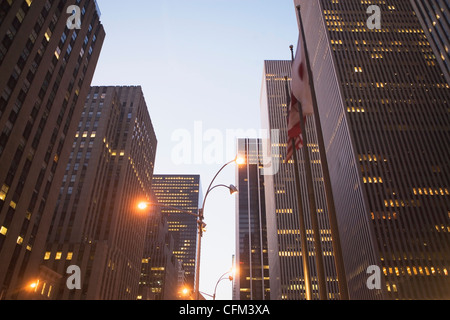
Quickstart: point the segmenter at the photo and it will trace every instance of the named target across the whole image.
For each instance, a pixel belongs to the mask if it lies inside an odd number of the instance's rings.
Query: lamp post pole
[[[196,301],[200,300],[200,289],[199,284],[200,268],[201,246],[201,240],[203,236],[203,226],[204,222],[203,208],[199,208],[198,223],[198,231],[197,242],[196,261],[196,265],[195,286],[195,291]]]
[[[226,275],[231,273],[231,271],[229,271],[227,272],[220,277],[216,284],[213,296],[213,300],[216,300],[216,296],[217,288],[220,282],[227,279],[231,281],[233,281],[233,276],[225,277]]]
[[[200,300],[200,289],[199,285],[200,279],[200,269],[201,247],[201,243],[203,235],[203,231],[204,227],[203,225],[204,215],[204,211],[206,200],[211,191],[216,188],[222,186],[226,187],[230,189],[230,193],[232,194],[237,192],[237,188],[233,186],[228,187],[224,185],[218,185],[213,187],[213,184],[217,177],[224,169],[224,168],[233,163],[238,163],[238,158],[236,158],[231,161],[222,166],[222,167],[216,174],[212,180],[208,188],[203,201],[202,206],[199,210],[198,219],[198,231],[197,248],[196,267],[195,284],[195,288],[196,300]]]
[[[206,225],[204,222],[204,209],[207,197],[212,190],[219,187],[224,187],[230,189],[230,194],[234,194],[238,192],[238,189],[233,185],[228,186],[221,184],[217,185],[213,187],[213,183],[221,171],[226,167],[235,161],[238,164],[243,164],[238,161],[241,159],[237,158],[225,164],[216,174],[210,184],[208,188],[205,196],[203,200],[202,207],[198,210],[198,214],[193,213],[189,211],[163,204],[146,202],[140,203],[138,207],[143,210],[148,207],[146,206],[152,205],[170,209],[174,210],[193,216],[197,218],[197,229],[198,227],[197,235],[196,262],[196,269],[194,289],[196,301],[200,299],[200,289],[199,285],[200,279],[200,269],[201,247],[201,242]]]

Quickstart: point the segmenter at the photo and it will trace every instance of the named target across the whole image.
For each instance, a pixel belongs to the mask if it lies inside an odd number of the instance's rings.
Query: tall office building
[[[270,270],[270,285],[271,299],[295,300],[306,299],[306,286],[303,265],[300,228],[299,210],[302,210],[306,227],[308,265],[311,272],[312,298],[319,299],[317,267],[316,266],[313,233],[311,221],[304,162],[302,150],[297,152],[299,163],[302,202],[299,206],[295,181],[294,160],[286,161],[286,156],[288,137],[287,131],[288,101],[288,95],[290,91],[291,69],[292,62],[286,60],[264,61],[264,76],[262,85],[261,102],[262,126],[271,133],[270,143],[265,150],[271,150],[273,160],[277,169],[264,176],[268,246],[268,254]],[[318,148],[315,124],[312,119],[308,119],[306,124],[309,141],[307,148],[310,155],[317,215],[319,224],[326,285],[328,299],[340,299],[328,213],[323,176]],[[288,84],[284,78],[288,76]]]
[[[450,295],[449,267],[450,263],[450,195],[449,191],[450,141],[448,118],[449,86],[433,54],[433,50],[410,0],[370,1],[381,8],[381,28],[370,30],[366,23],[370,15],[366,13],[369,5],[362,1],[295,0],[295,4],[300,4],[318,104],[321,125],[333,192],[350,297],[356,299],[372,299],[378,296],[390,299],[448,299]],[[366,272],[371,265],[378,266],[381,271],[381,289],[367,287],[368,276]]]
[[[262,144],[260,139],[238,139],[237,144],[238,154],[246,160],[244,165],[238,166],[236,170],[236,179],[239,192],[236,199],[236,252],[234,264],[238,270],[236,273],[233,287],[235,291],[234,297],[239,300],[270,300],[269,270],[266,217],[264,189],[264,176],[261,170],[263,165],[262,152]]]
[[[157,142],[155,134],[141,87],[92,87],[89,94],[74,137],[72,149],[59,192],[58,199],[47,241],[46,253],[41,257],[45,266],[63,277],[58,286],[52,290],[52,299],[73,300],[133,300],[137,298],[146,233],[148,214],[138,210],[137,205],[141,200],[150,198],[154,164]],[[79,266],[81,274],[81,290],[71,290],[66,284],[67,268],[72,265]],[[41,280],[36,289],[37,293],[47,292],[42,287],[47,284]]]
[[[92,0],[78,1],[25,1],[1,1],[0,8],[0,186],[0,289],[0,299],[10,299],[18,296],[30,280],[39,276],[41,260],[50,223],[76,128],[76,123],[82,111],[102,46],[105,34],[96,2]],[[68,5],[79,5],[81,13],[81,29],[69,29],[66,22],[71,15],[66,13]]]
[[[157,206],[151,206],[148,222],[146,240],[142,264],[140,284],[140,290],[138,299],[147,300],[174,300],[179,298],[180,292],[184,285],[184,271],[179,261],[173,253],[174,242],[168,227],[167,216],[161,213],[161,208]],[[153,194],[150,198],[152,202],[157,202]],[[180,273],[183,275],[180,280]]]
[[[450,45],[450,5],[448,1],[440,0],[430,0],[426,1],[412,0],[413,8],[421,23],[422,23],[423,29],[432,48],[434,53],[434,57],[428,57],[427,64],[431,65],[437,62],[440,66],[448,84],[450,81],[450,55],[449,51]],[[424,54],[432,55],[429,48]]]
[[[202,195],[200,179],[200,175],[154,175],[153,180],[153,188],[156,198],[160,204],[182,209],[197,214],[201,204]],[[170,208],[162,208],[161,213],[167,216],[169,227],[169,232],[174,240],[174,254],[181,263],[185,271],[186,281],[187,285],[193,288],[195,277],[197,236],[198,229],[197,226],[197,218]]]

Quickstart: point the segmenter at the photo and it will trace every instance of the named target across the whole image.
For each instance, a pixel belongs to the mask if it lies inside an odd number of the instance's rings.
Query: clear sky
[[[290,59],[289,44],[297,45],[298,31],[294,5],[291,0],[97,0],[102,14],[101,19],[107,34],[92,85],[138,85],[142,87],[158,140],[155,174],[200,174],[204,195],[212,178],[222,165],[235,157],[235,136],[251,137],[260,132],[260,99],[264,60],[279,60]],[[232,256],[235,252],[235,200],[226,189],[217,188],[208,198],[205,209],[205,221],[208,226],[202,244],[200,290],[212,295],[217,281],[232,265]],[[227,185],[235,184],[235,166],[231,165],[215,181]],[[231,282],[225,281],[218,286],[217,299],[231,299]]]

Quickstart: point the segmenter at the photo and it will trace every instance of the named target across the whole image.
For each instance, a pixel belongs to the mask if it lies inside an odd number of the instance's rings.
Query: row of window
[[[61,252],[56,252],[55,255],[54,259],[57,260],[59,260],[63,259],[63,253]],[[65,257],[65,260],[70,261],[72,260],[73,256],[73,252],[68,252]],[[44,259],[45,261],[50,260],[51,256],[51,252],[45,252]]]

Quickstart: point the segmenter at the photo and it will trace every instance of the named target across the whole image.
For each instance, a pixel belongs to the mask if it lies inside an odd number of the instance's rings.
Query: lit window
[[[51,295],[52,287],[53,286],[49,285],[49,289],[47,295],[47,297],[50,297]]]
[[[5,236],[6,236],[6,235],[8,231],[8,229],[3,226],[0,228],[0,234],[1,234]]]
[[[41,294],[42,295],[44,295],[45,290],[46,286],[46,283],[44,282],[42,287]]]
[[[3,185],[0,191],[0,200],[4,201],[6,198],[8,191],[9,191],[9,187],[7,185]]]
[[[44,36],[45,36],[46,40],[48,41],[46,42],[49,42],[52,35],[52,33],[50,29],[47,29],[47,30]]]
[[[55,260],[60,260],[62,256],[62,252],[57,252],[55,258]]]
[[[23,243],[23,239],[20,235],[17,240],[17,244],[21,245]]]
[[[49,260],[51,255],[51,252],[46,252],[44,256],[44,260]]]
[[[56,58],[59,60],[61,53],[61,49],[58,47],[57,46],[55,53]]]

